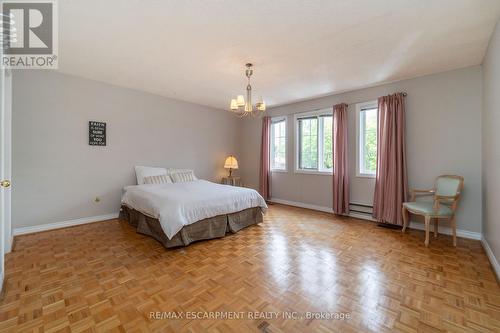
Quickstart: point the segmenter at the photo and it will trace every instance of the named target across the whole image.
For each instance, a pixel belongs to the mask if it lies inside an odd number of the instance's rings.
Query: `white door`
[[[4,271],[4,254],[10,252],[12,243],[11,220],[11,192],[10,188],[11,170],[11,120],[12,76],[10,70],[0,69],[0,291],[3,285]]]

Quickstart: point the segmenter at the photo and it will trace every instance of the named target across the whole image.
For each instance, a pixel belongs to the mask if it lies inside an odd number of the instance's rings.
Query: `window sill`
[[[294,171],[296,172],[294,173],[299,174],[304,174],[321,175],[332,176],[333,174],[333,172],[331,171],[326,171],[308,170],[302,170],[298,169]]]
[[[288,170],[284,169],[271,169],[271,171],[270,169],[271,173],[288,173]]]
[[[376,175],[370,174],[356,174],[356,178],[362,178],[375,179],[376,177]]]

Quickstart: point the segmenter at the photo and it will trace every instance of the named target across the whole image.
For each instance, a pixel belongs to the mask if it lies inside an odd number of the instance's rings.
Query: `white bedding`
[[[170,239],[185,226],[210,217],[237,212],[250,208],[259,207],[264,211],[267,207],[265,201],[259,193],[252,189],[218,184],[203,180],[196,180],[191,182],[158,184],[145,184],[125,187],[122,199],[123,204],[148,216],[158,219],[166,235]]]

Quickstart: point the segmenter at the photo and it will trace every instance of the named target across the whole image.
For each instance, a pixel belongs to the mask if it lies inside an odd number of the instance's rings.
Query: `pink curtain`
[[[407,201],[408,192],[406,159],[405,144],[405,99],[402,92],[391,95],[378,98],[377,169],[374,198],[373,217],[381,222],[402,225],[402,203]]]
[[[347,148],[348,126],[347,104],[342,103],[334,106],[333,109],[333,159],[334,163],[333,184],[333,211],[337,214],[349,214],[349,184]]]
[[[264,117],[262,124],[262,132],[261,155],[260,178],[260,192],[265,200],[270,200],[270,153],[269,149],[270,141],[270,135],[271,117]]]

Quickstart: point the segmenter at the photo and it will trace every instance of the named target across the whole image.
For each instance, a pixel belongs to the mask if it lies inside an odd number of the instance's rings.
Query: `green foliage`
[[[333,153],[332,116],[327,116],[325,117],[305,119],[300,120],[300,154],[301,152],[300,168],[305,169],[318,169],[319,160],[318,159],[318,138],[319,133],[318,126],[323,126],[322,131],[323,132],[322,153],[323,158],[322,165],[323,168],[330,169],[333,167]]]
[[[277,123],[272,124],[271,130],[272,146],[271,155],[272,153],[272,167],[278,169],[284,169],[286,164],[286,125],[285,120]]]
[[[323,152],[323,166],[328,169],[331,169],[333,166],[333,143],[332,136],[333,136],[332,132],[333,128],[332,127],[333,117],[324,117],[323,124],[324,132],[323,130],[324,135]]]
[[[364,170],[369,171],[374,173],[376,171],[377,155],[377,110],[376,109],[365,112],[365,126],[364,149]]]
[[[316,117],[311,119],[305,119],[301,120],[301,126],[301,163],[300,167],[306,169],[316,169],[318,164],[317,156],[318,154],[318,144],[317,131],[318,121]]]

